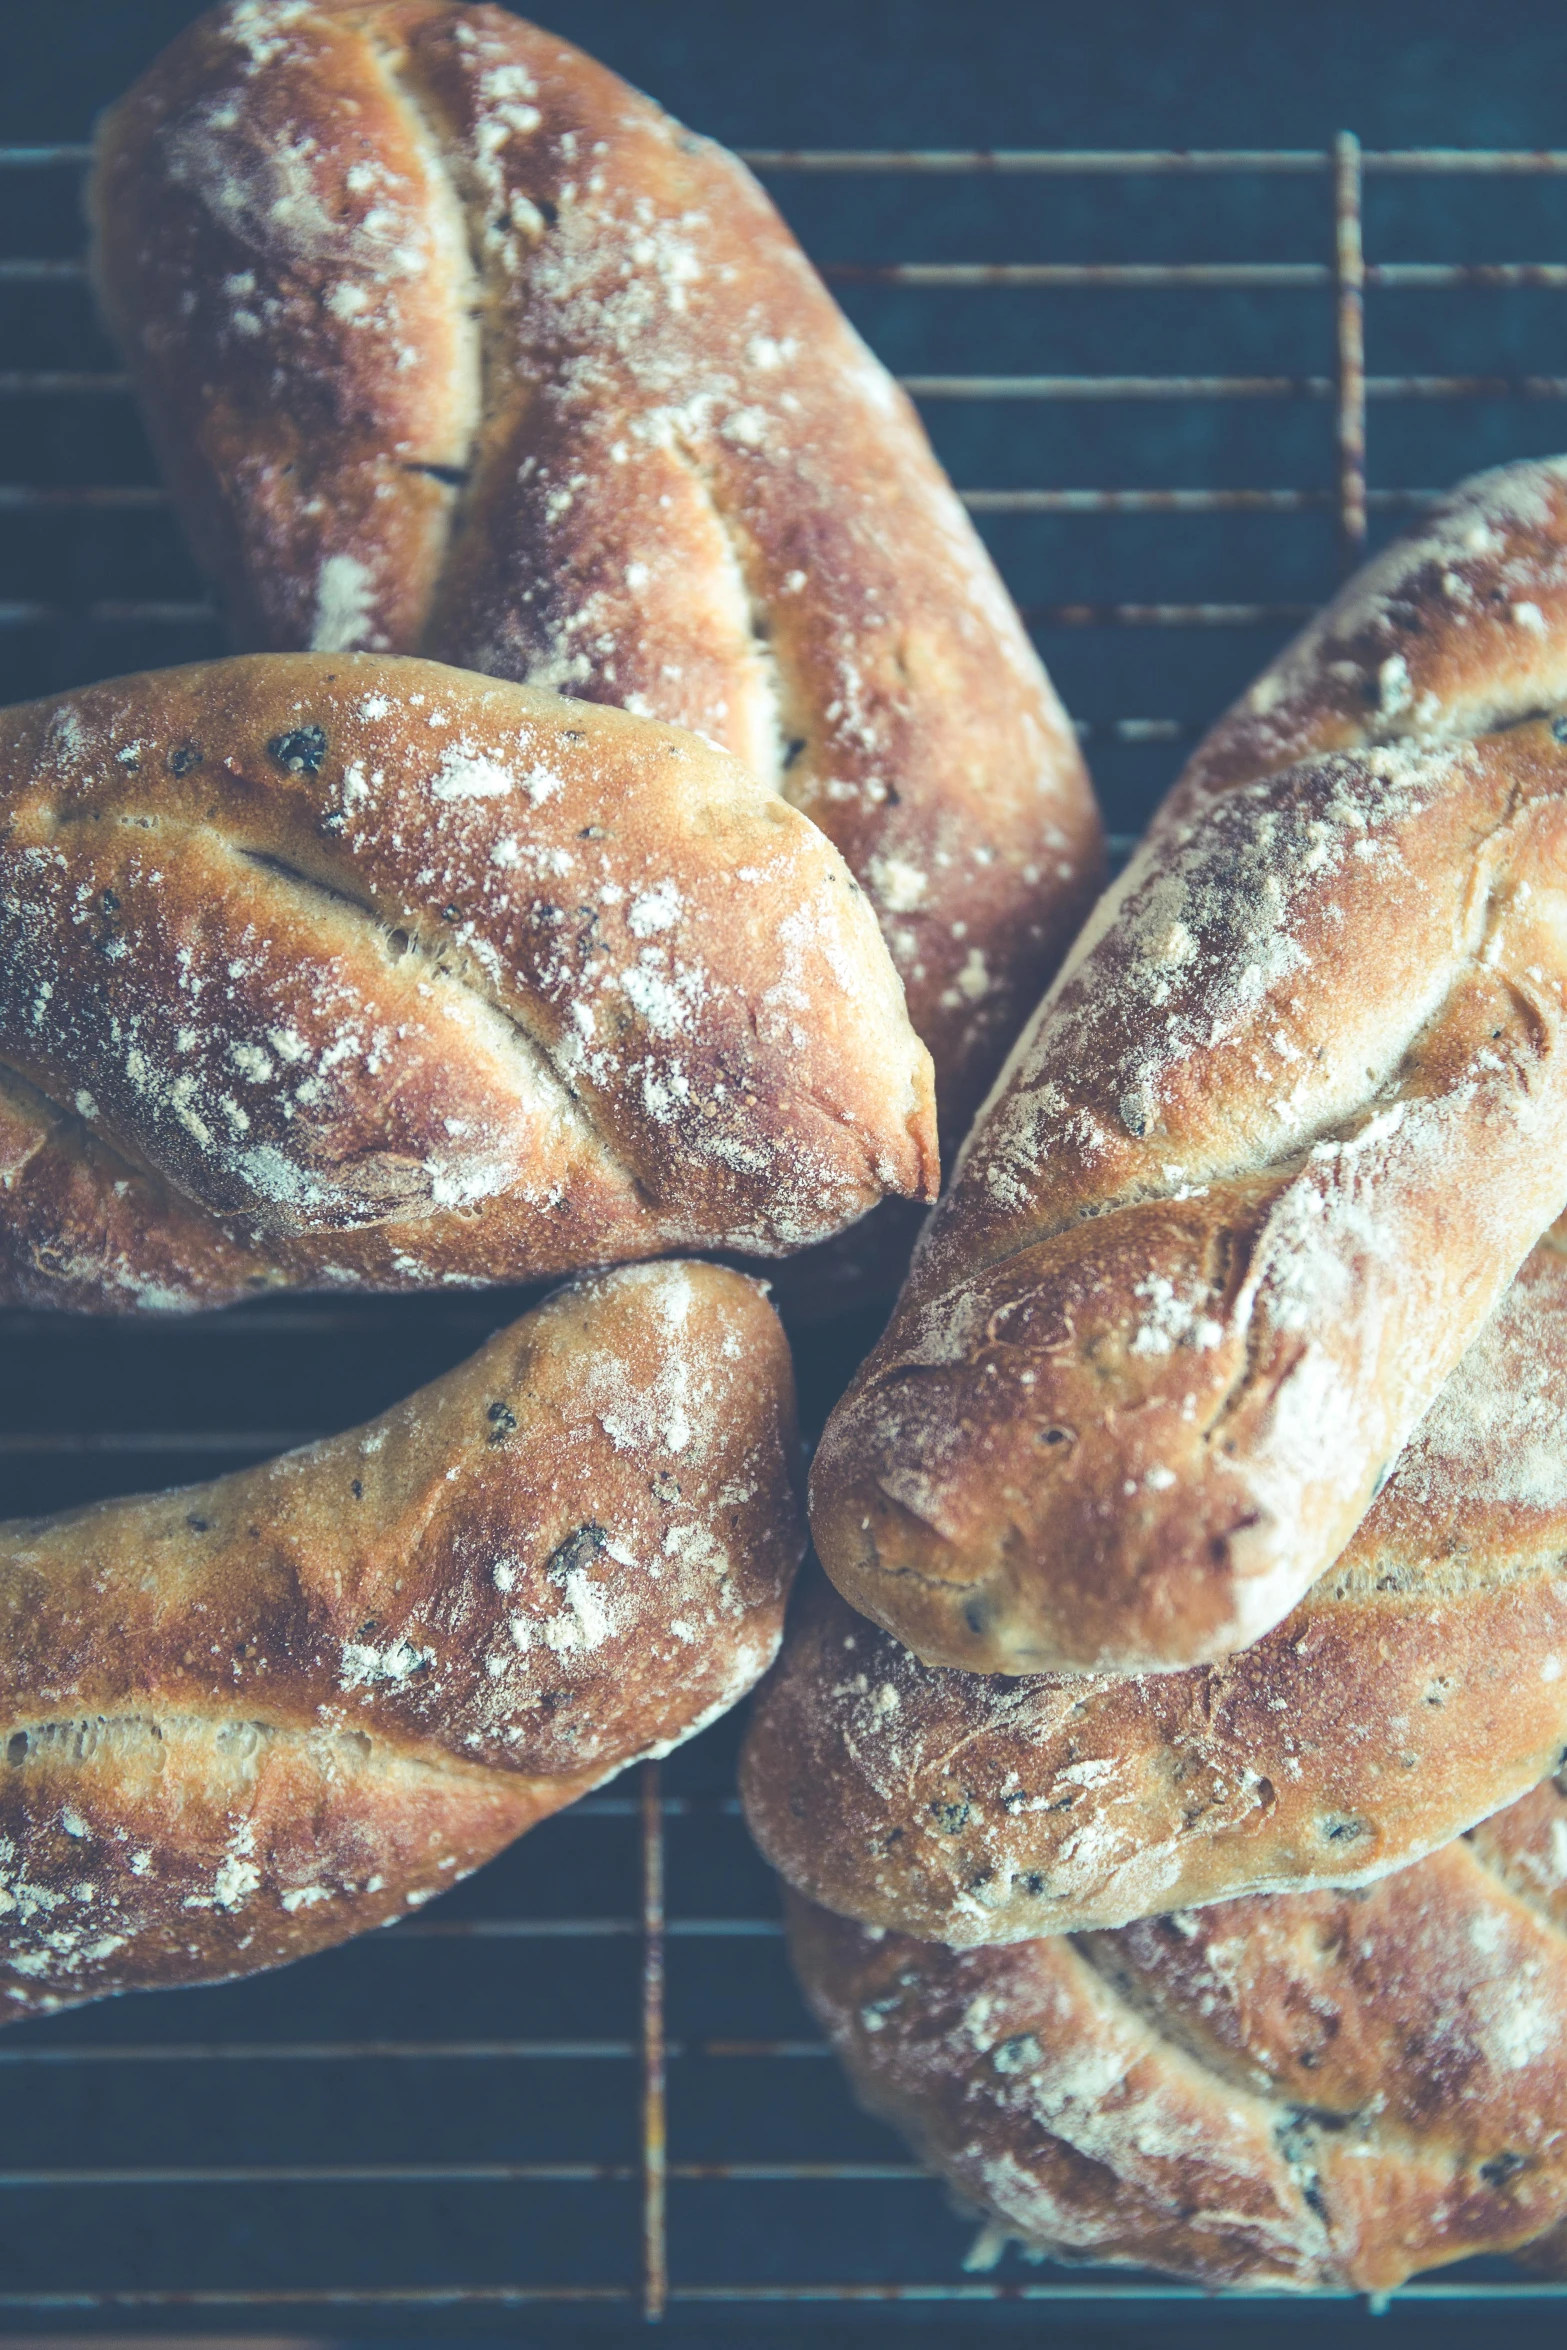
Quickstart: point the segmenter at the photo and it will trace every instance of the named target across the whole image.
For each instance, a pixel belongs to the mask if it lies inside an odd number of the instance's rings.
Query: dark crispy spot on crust
[[[6,1753],[8,1763],[17,1767],[24,1762],[29,1751],[30,1741],[28,1731],[18,1730],[8,1738]]]
[[[558,1545],[546,1561],[545,1571],[552,1581],[562,1582],[573,1569],[587,1568],[597,1556],[605,1550],[608,1539],[605,1528],[590,1521],[578,1527]]]
[[[199,1534],[204,1533],[209,1530],[209,1521],[194,1513],[188,1513],[185,1522],[187,1527],[193,1532]]]
[[[1478,2166],[1478,2176],[1490,2186],[1500,2188],[1508,2184],[1516,2175],[1529,2167],[1527,2158],[1515,2151],[1505,2150]]]
[[[511,1434],[515,1432],[518,1425],[516,1416],[504,1402],[496,1401],[489,1406],[486,1415],[492,1430],[489,1442],[493,1444],[501,1443]]]
[[[193,741],[187,741],[178,745],[170,752],[167,763],[170,771],[176,778],[182,777],[203,763],[204,753],[201,746]]]
[[[328,745],[326,734],[320,725],[313,723],[272,737],[267,744],[268,755],[287,771],[294,773],[318,774],[326,756]]]

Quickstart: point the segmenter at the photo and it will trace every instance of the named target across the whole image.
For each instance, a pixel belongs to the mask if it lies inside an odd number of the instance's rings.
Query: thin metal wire
[[[867,150],[863,149],[745,149],[740,155],[753,170],[798,173],[830,172],[944,174],[1018,173],[1047,176],[1158,173],[1256,172],[1267,175],[1322,172],[1329,158],[1319,150],[1124,150],[976,149]]]
[[[599,1917],[521,1918],[405,1921],[387,1932],[369,1938],[368,1946],[386,1949],[410,1940],[520,1940],[633,1937],[646,1933],[643,1917]],[[777,1939],[784,1930],[777,1918],[666,1918],[662,1930],[665,1940]]]
[[[1018,2280],[939,2283],[828,2283],[672,2286],[672,2303],[796,2304],[820,2302],[918,2304],[1105,2302],[1110,2303],[1212,2303],[1219,2296],[1214,2288],[1166,2283],[1125,2283],[1064,2277],[1036,2283]],[[1567,2283],[1510,2282],[1503,2290],[1492,2284],[1440,2281],[1400,2287],[1372,2298],[1377,2309],[1403,2302],[1567,2302]],[[1299,2290],[1244,2289],[1246,2306],[1277,2300],[1297,2309],[1304,2297]],[[1352,2302],[1366,2297],[1344,2289],[1315,2288],[1308,2297],[1313,2302]]]
[[[1228,603],[1168,604],[1065,604],[1022,607],[1024,616],[1046,626],[1254,626],[1294,620],[1313,609],[1309,606]],[[65,623],[75,619],[95,625],[194,625],[216,622],[216,610],[205,604],[147,603],[97,603],[75,614],[59,606],[0,604],[0,627]]]
[[[1327,376],[1174,376],[1138,375],[1091,376],[911,374],[896,379],[917,399],[1120,400],[1291,399],[1328,400],[1336,397],[1336,380]],[[1567,398],[1567,376],[1407,376],[1366,377],[1367,399],[1504,399],[1553,400]],[[130,395],[131,385],[127,375],[86,371],[0,370],[0,397]]]
[[[1334,285],[1337,276],[1332,264],[1311,262],[1077,263],[862,262],[844,261],[820,263],[820,274],[832,283],[893,285],[929,289],[1002,288],[1015,290],[1096,287],[1132,289],[1313,289]],[[1567,288],[1567,263],[1368,263],[1363,274],[1366,286],[1428,290],[1487,287]],[[0,257],[0,284],[86,282],[86,263],[81,257]]]
[[[1342,484],[1339,491],[1283,488],[1187,489],[1034,489],[972,490],[961,493],[967,509],[974,513],[1065,514],[1133,513],[1183,515],[1226,512],[1295,513],[1342,507]],[[1434,502],[1441,493],[1413,488],[1366,493],[1362,461],[1360,508],[1362,534],[1367,503],[1386,511],[1418,510]],[[1359,402],[1363,436],[1364,399]]]
[[[541,2163],[194,2165],[0,2171],[0,2190],[146,2190],[265,2186],[352,2185],[399,2186],[549,2184],[591,2184],[629,2181],[637,2176],[636,2166],[628,2162]]]
[[[86,263],[82,257],[50,257],[14,256],[0,258],[0,283],[83,282],[86,277]]]
[[[1334,277],[1329,264],[1316,262],[1068,263],[1022,262],[1010,263],[898,261],[880,262],[841,261],[820,264],[820,274],[831,283],[897,286],[926,289],[1071,289],[1080,288],[1309,289],[1329,285]]]
[[[81,509],[138,511],[167,508],[167,494],[161,487],[144,485],[58,485],[0,484],[0,511]]]
[[[1261,487],[1211,490],[1202,488],[1136,489],[976,489],[959,492],[965,504],[974,512],[1173,513],[1180,514],[1215,511],[1299,512],[1335,503],[1334,491]],[[0,484],[0,511],[163,509],[168,503],[166,493],[158,489]],[[1436,498],[1436,491],[1404,489],[1379,493],[1389,506],[1415,506]]]
[[[665,1926],[663,1813],[660,1764],[651,1761],[642,1768],[642,2044],[643,2066],[641,2123],[642,2183],[642,2313],[645,2321],[658,2324],[664,2317],[668,2295],[667,2196],[667,2097],[665,2031]]]
[[[150,2043],[49,2043],[0,2049],[0,2067],[239,2063],[474,2062],[641,2061],[641,2038],[612,2040],[358,2041]],[[826,2042],[782,2038],[714,2039],[691,2041],[665,2040],[666,2061],[788,2060],[826,2058],[830,2053]]]
[[[1334,184],[1337,384],[1336,438],[1338,471],[1338,510],[1341,562],[1346,574],[1363,558],[1367,533],[1366,414],[1364,349],[1364,292],[1366,275],[1362,231],[1360,144],[1352,133],[1342,132],[1336,140]]]
[[[0,2290],[0,2308],[49,2313],[173,2310],[343,2309],[348,2310],[444,2310],[452,2308],[508,2309],[566,2305],[627,2305],[635,2299],[631,2289],[623,2286],[528,2286],[504,2284],[495,2286],[224,2288],[124,2288],[39,2291]],[[300,2350],[291,2340],[288,2350]]]
[[[1021,606],[1024,619],[1040,627],[1199,627],[1248,628],[1297,624],[1310,616],[1315,606],[1292,603],[1236,603],[1186,604],[1057,604]]]
[[[643,2176],[639,2165],[629,2162],[177,2165],[0,2170],[0,2191],[71,2190],[137,2190],[245,2186],[287,2187],[313,2185],[415,2186],[626,2183]],[[854,2183],[928,2183],[929,2174],[912,2162],[712,2162],[667,2165],[665,2175],[682,2182],[799,2183],[828,2181]],[[656,2245],[660,2262],[644,2293],[644,2316],[655,2323],[663,2316],[669,2292],[662,2261],[663,2235],[661,2221]]]
[[[622,2306],[635,2302],[635,2290],[621,2286],[496,2286],[85,2289],[47,2292],[0,2290],[0,2308],[53,2313],[159,2310],[374,2309],[520,2308],[574,2304]],[[1060,2277],[1041,2282],[972,2280],[948,2283],[851,2282],[671,2285],[672,2305],[961,2304],[1102,2302],[1107,2305],[1197,2304],[1212,2307],[1214,2289],[1173,2283],[1129,2283],[1114,2279]],[[1440,2280],[1403,2286],[1373,2298],[1378,2311],[1394,2304],[1551,2304],[1567,2300],[1567,2283],[1520,2281],[1500,2289],[1493,2284]],[[1298,2309],[1303,2297],[1299,2291],[1253,2288],[1244,2294],[1247,2307],[1275,2302]],[[1311,2295],[1313,2301],[1351,2303],[1365,2297],[1343,2289],[1320,2288]]]
[[[1025,172],[1044,176],[1239,173],[1271,175],[1324,174],[1333,169],[1332,153],[1320,150],[1137,150],[971,149],[863,150],[746,149],[741,156],[752,168],[782,172],[957,173]],[[1549,176],[1567,172],[1567,151],[1428,148],[1366,151],[1362,166],[1367,173]],[[0,169],[29,169],[87,165],[93,151],[88,143],[59,143],[45,146],[0,146]]]
[[[1210,399],[1327,400],[1337,397],[1336,380],[1325,376],[1036,376],[904,375],[897,380],[917,399],[1089,400],[1206,400]],[[1363,379],[1367,399],[1557,399],[1567,397],[1567,377],[1433,376],[1388,376]]]
[[[1269,175],[1328,174],[1334,166],[1331,150],[860,150],[742,149],[743,159],[754,169],[780,172],[957,173],[1020,172],[1046,176],[1238,173]],[[1548,176],[1567,172],[1567,151],[1448,149],[1369,150],[1362,158],[1365,172],[1395,174],[1511,174]]]
[[[14,601],[0,604],[0,628],[80,622],[108,626],[167,625],[176,626],[202,625],[217,621],[216,608],[206,601],[182,600],[113,600],[92,603],[77,609],[37,602]]]
[[[1192,263],[981,263],[912,261],[877,263],[853,262],[823,263],[820,274],[832,283],[889,285],[929,289],[1007,288],[1012,289],[1262,289],[1307,290],[1337,285],[1337,270],[1327,263],[1198,262]],[[1362,285],[1386,289],[1436,290],[1528,287],[1556,290],[1567,287],[1567,263],[1446,263],[1365,263]]]

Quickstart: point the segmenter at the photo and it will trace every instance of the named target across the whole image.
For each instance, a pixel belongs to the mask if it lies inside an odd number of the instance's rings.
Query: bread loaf
[[[420,661],[306,655],[253,657],[130,678],[0,714],[0,1293],[30,1303],[105,1310],[210,1305],[277,1284],[383,1288],[518,1281],[687,1246],[779,1254],[838,1230],[890,1192],[929,1196],[937,1173],[929,1068],[868,906],[828,841],[734,761],[676,729]]]
[[[1401,1446],[1567,1194],[1567,721],[1540,714],[1567,685],[1567,467],[1546,464],[1483,479],[1373,571],[1254,692],[1246,721],[1230,721],[1087,926],[975,1127],[892,1322],[828,1429],[813,1476],[813,1524],[823,1564],[850,1600],[932,1661],[994,1671],[1178,1669],[1240,1648],[1274,1626],[1344,1546]],[[1389,715],[1363,708],[1361,748],[1319,750],[1299,713],[1318,653],[1337,693],[1342,644],[1387,644],[1392,612],[1410,650],[1365,662]]]
[[[102,123],[91,196],[97,289],[138,389],[166,482],[243,647],[414,651],[688,725],[726,748],[827,831],[876,905],[941,1085],[943,1125],[955,1140],[1091,897],[1099,858],[1097,818],[1073,735],[966,515],[936,466],[912,408],[845,322],[750,174],[578,51],[498,7],[403,0],[240,0],[184,31]]]
[[[796,1602],[782,1658],[754,1705],[741,1772],[748,1821],[766,1857],[809,1898],[861,1920],[960,1947],[1100,1927],[1250,1893],[1365,1882],[1417,1859],[1537,1783],[1567,1751],[1567,1259],[1541,1246],[1430,1411],[1342,1556],[1281,1625],[1235,1657],[1174,1675],[997,1677],[926,1666],[819,1582]]]
[[[772,1658],[800,1545],[792,1382],[786,1341],[757,1284],[720,1268],[676,1263],[621,1270],[561,1291],[462,1366],[369,1426],[207,1485],[0,1526],[0,2022],[114,1992],[240,1975],[304,1955],[407,1913],[633,1759],[663,1753],[733,1705]]]
[[[1386,2292],[1413,2272],[1476,2254],[1512,2252],[1559,2229],[1567,2213],[1567,1799],[1549,1782],[1476,1833],[1362,1893],[1278,1894],[1150,1920],[1117,1933],[1047,1938],[961,1953],[846,1923],[791,1896],[791,1944],[802,1985],[864,2104],[898,2128],[989,2225],[976,2259],[1011,2235],[1060,2259],[1152,2267],[1205,2283]]]

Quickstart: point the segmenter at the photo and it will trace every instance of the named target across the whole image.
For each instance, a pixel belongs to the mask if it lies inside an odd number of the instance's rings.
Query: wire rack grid
[[[773,1887],[745,1843],[732,1794],[733,1724],[563,1816],[421,1918],[273,1979],[91,2010],[15,2030],[0,2046],[0,2329],[266,2326],[348,2332],[565,2323],[691,2329],[957,2314],[966,2323],[1133,2323],[1156,2308],[1166,2343],[1249,2326],[1242,2310],[1158,2280],[1023,2266],[965,2272],[966,2227],[886,2134],[856,2115],[788,1981]],[[747,158],[798,212],[825,274],[896,365],[943,443],[943,417],[984,416],[1013,484],[964,492],[987,529],[1296,516],[1330,523],[1341,569],[1361,559],[1374,519],[1416,511],[1432,491],[1367,484],[1367,404],[1524,407],[1567,399],[1567,375],[1475,366],[1476,335],[1459,336],[1460,364],[1366,373],[1366,298],[1567,290],[1567,264],[1366,260],[1362,225],[1367,182],[1567,188],[1567,152],[1365,151],[1347,132],[1327,152],[763,151]],[[88,314],[73,192],[85,147],[0,148],[0,310],[21,363],[0,372],[19,479],[0,485],[0,682],[18,695],[220,647],[212,610],[177,548],[126,393]],[[469,1351],[515,1300],[289,1302],[158,1328],[0,1315],[0,1509],[34,1510],[238,1464],[369,1412]],[[1123,830],[1131,830],[1186,737],[1256,664],[1257,640],[1297,624],[1329,582],[1303,558],[1306,596],[1031,596],[1031,560],[1001,535],[996,550],[1075,707],[1100,704],[1081,724]],[[852,222],[877,230],[866,187],[892,191],[885,222],[943,224],[958,189],[971,235],[1004,218],[1015,243],[1018,190],[1277,186],[1302,187],[1307,256],[1230,260],[842,259],[822,250]],[[1058,451],[1080,443],[1092,416],[1256,407],[1325,410],[1332,430],[1302,485],[1049,486],[1050,439],[993,420],[1057,418]],[[1021,297],[1218,295],[1246,325],[1247,363],[1215,373],[1200,328],[1172,337],[1183,371],[1138,364],[1046,374],[972,362],[985,336],[923,326],[933,298],[995,296],[1014,327]],[[1390,2301],[1429,2341],[1489,2303],[1523,2340],[1559,2326],[1566,2289],[1473,2269],[1412,2284]],[[1164,677],[1196,676],[1180,715],[1139,714],[1147,654],[1073,672],[1073,640],[1146,647],[1152,633],[1185,649]],[[840,1325],[801,1346],[802,1401],[818,1423],[868,1332]],[[1249,306],[1278,294],[1313,302],[1314,366]],[[1189,648],[1222,638],[1231,650],[1217,684]],[[1045,343],[1032,316],[996,347]],[[1083,557],[1090,572],[1129,562],[1114,545]],[[1525,454],[1505,426],[1483,454]]]

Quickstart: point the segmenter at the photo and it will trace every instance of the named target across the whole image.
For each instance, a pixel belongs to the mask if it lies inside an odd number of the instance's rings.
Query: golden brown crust
[[[945,1125],[956,1135],[1085,908],[1101,856],[1097,820],[1071,730],[962,508],[938,470],[912,408],[852,333],[749,173],[573,48],[498,8],[409,0],[249,0],[213,11],[180,37],[104,120],[92,199],[98,291],[135,379],[175,502],[245,645],[418,651],[690,725],[735,753],[825,828],[879,908],[918,1030],[935,1054]]]
[[[1484,735],[1567,702],[1567,457],[1528,461],[1478,474],[1462,484],[1356,575],[1215,726],[1199,746],[1155,821],[1161,829],[1177,828],[1230,788],[1325,752],[1397,743],[1432,744]]]
[[[842,1228],[891,1191],[928,1195],[936,1175],[930,1072],[869,909],[830,844],[737,764],[678,730],[419,661],[305,654],[254,657],[132,678],[6,712],[0,728],[0,1282],[13,1298],[94,1308],[214,1304],[269,1283],[398,1287],[529,1279],[688,1245],[779,1254]]]
[[[1488,1824],[1485,1840],[1453,1844],[1365,1892],[1266,1896],[1149,1920],[1112,1935],[1058,1936],[962,1953],[849,1924],[790,1896],[791,1946],[803,1986],[865,2105],[903,2131],[993,2230],[1067,2259],[1151,2266],[1205,2282],[1386,2291],[1415,2271],[1480,2253],[1514,2251],[1558,2227],[1567,2213],[1567,1948],[1560,1911],[1567,1798],[1549,1783]]]
[[[1085,929],[972,1132],[889,1329],[829,1426],[812,1479],[813,1528],[824,1565],[849,1599],[932,1661],[991,1671],[1170,1670],[1230,1652],[1276,1624],[1354,1532],[1379,1479],[1538,1236],[1561,1211],[1566,1153],[1567,747],[1546,720],[1521,721],[1493,734],[1326,753],[1208,793],[1183,793]],[[1518,497],[1510,476],[1484,494],[1501,508]]]
[[[1341,1558],[1281,1625],[1235,1657],[1176,1675],[1003,1678],[926,1666],[819,1583],[796,1603],[783,1654],[754,1708],[741,1770],[747,1818],[766,1857],[809,1898],[868,1923],[959,1946],[1095,1928],[1251,1893],[1366,1882],[1417,1859],[1535,1784],[1567,1750],[1567,1349],[1567,1259],[1539,1248],[1423,1423]]]
[[[640,1757],[665,1751],[736,1702],[772,1658],[800,1545],[792,1381],[786,1340],[757,1283],[689,1262],[629,1268],[572,1286],[496,1337],[471,1361],[369,1426],[210,1484],[0,1529],[0,2022],[111,1992],[242,1974],[331,1944],[416,1907],[543,1817]]]

